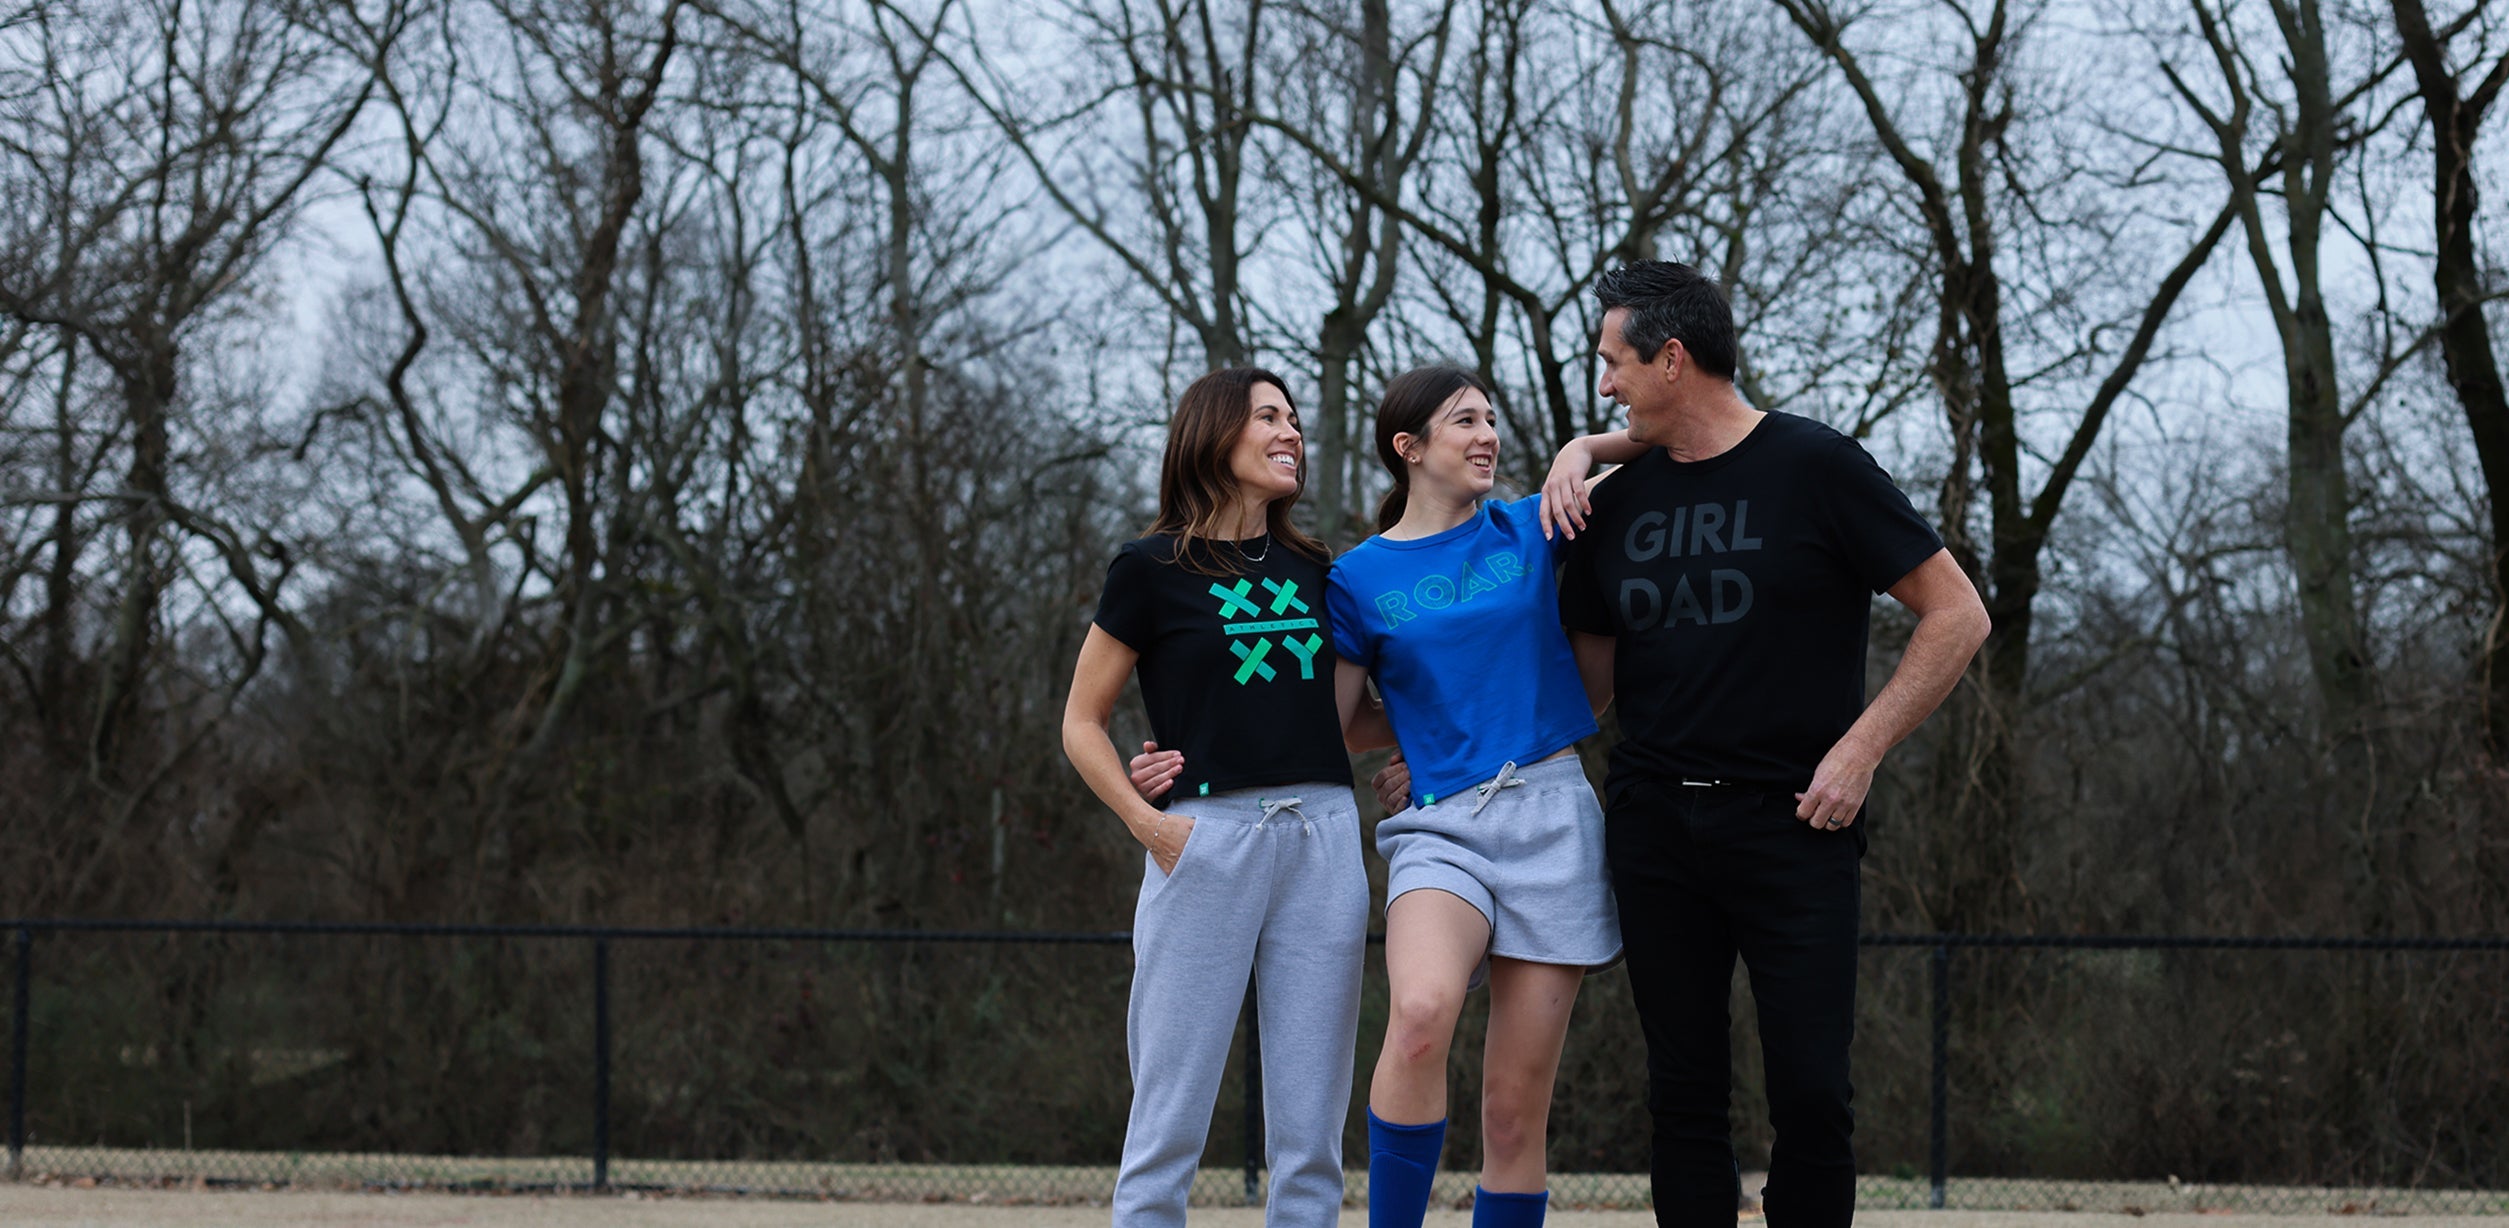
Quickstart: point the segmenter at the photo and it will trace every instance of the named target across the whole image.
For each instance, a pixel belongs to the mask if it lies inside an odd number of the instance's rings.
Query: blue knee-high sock
[[[1548,1191],[1533,1193],[1493,1192],[1476,1186],[1472,1228],[1541,1228],[1545,1220]]]
[[[1369,1159],[1368,1220],[1370,1228],[1420,1228],[1428,1205],[1446,1131],[1445,1119],[1418,1125],[1391,1124],[1378,1117],[1371,1107],[1368,1111]]]

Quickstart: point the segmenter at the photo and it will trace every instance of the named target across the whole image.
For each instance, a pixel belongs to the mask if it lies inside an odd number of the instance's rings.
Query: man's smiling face
[[[1638,443],[1661,444],[1670,408],[1672,377],[1680,356],[1679,343],[1669,342],[1656,355],[1640,355],[1624,339],[1623,330],[1631,312],[1624,306],[1606,311],[1601,324],[1596,353],[1602,365],[1597,387],[1598,394],[1616,401],[1628,410],[1628,432]]]

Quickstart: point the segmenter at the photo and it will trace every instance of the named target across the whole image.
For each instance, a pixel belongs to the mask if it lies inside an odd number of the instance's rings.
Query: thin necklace
[[[1262,536],[1264,553],[1260,554],[1247,554],[1240,545],[1241,556],[1248,561],[1258,563],[1262,562],[1268,557],[1269,541],[1268,529]]]

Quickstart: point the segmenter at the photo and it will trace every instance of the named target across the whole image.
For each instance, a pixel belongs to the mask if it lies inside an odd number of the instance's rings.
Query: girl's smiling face
[[[1460,498],[1479,499],[1493,488],[1499,444],[1495,411],[1487,395],[1477,388],[1465,387],[1454,393],[1431,417],[1423,435],[1398,434],[1395,447],[1413,467],[1413,486],[1442,490]]]

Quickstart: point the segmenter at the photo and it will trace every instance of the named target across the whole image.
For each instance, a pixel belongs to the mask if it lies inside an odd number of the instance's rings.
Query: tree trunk
[[[55,407],[54,488],[66,497],[53,509],[50,564],[46,572],[43,645],[36,702],[56,762],[68,762],[77,742],[71,719],[70,686],[71,660],[76,651],[72,619],[81,542],[77,521],[78,503],[67,497],[81,488],[75,391],[79,338],[72,329],[61,328],[62,366]]]
[[[661,32],[652,60],[632,78],[604,74],[605,93],[598,99],[608,128],[599,218],[585,244],[572,281],[575,309],[564,337],[554,339],[565,358],[558,374],[556,435],[550,458],[564,494],[566,564],[559,589],[561,620],[566,629],[566,651],[537,726],[523,754],[528,761],[551,748],[597,666],[593,658],[602,636],[603,601],[594,575],[600,559],[593,470],[603,447],[602,421],[617,384],[616,327],[609,308],[627,227],[645,190],[640,132],[677,45],[677,2],[661,14]]]
[[[2343,447],[2345,422],[2335,381],[2333,340],[2322,300],[2312,277],[2295,297],[2295,316],[2285,329],[2289,460],[2285,530],[2310,665],[2323,703],[2328,734],[2338,747],[2356,746],[2366,734],[2372,691],[2352,575],[2352,543],[2348,521],[2349,491]]]
[[[2484,287],[2475,231],[2479,199],[2474,150],[2483,118],[2509,71],[2509,57],[2498,58],[2474,92],[2463,96],[2445,61],[2447,48],[2433,33],[2422,0],[2391,0],[2405,52],[2413,67],[2433,138],[2435,255],[2434,279],[2440,313],[2439,338],[2448,380],[2467,419],[2489,504],[2488,574],[2494,611],[2475,657],[2475,679],[2487,745],[2495,758],[2509,757],[2509,634],[2504,634],[2504,618],[2509,616],[2509,392],[2504,390],[2483,306]]]
[[[2289,400],[2286,535],[2304,633],[2330,736],[2338,750],[2338,770],[2350,776],[2359,768],[2371,703],[2371,679],[2354,586],[2348,484],[2343,445],[2346,424],[2338,386],[2334,342],[2323,296],[2320,246],[2336,164],[2337,118],[2324,32],[2316,0],[2301,0],[2277,11],[2289,56],[2285,63],[2297,102],[2294,128],[2287,134],[2284,171],[2292,293],[2288,314],[2278,324],[2284,349]]]
[[[1325,315],[1318,334],[1319,388],[1315,429],[1310,435],[1310,474],[1318,474],[1319,517],[1329,540],[1341,540],[1369,522],[1363,510],[1350,505],[1355,489],[1356,457],[1366,451],[1367,432],[1354,429],[1350,382],[1351,369],[1366,342],[1368,328],[1390,300],[1398,267],[1400,223],[1362,192],[1352,192],[1335,283],[1336,304]],[[1352,135],[1363,143],[1362,171],[1380,191],[1397,196],[1417,146],[1405,149],[1399,125],[1398,68],[1392,58],[1391,14],[1386,0],[1362,0],[1358,66],[1351,117]]]
[[[115,613],[113,639],[90,739],[91,770],[111,779],[133,733],[165,581],[161,559],[170,443],[168,409],[174,396],[178,356],[171,343],[159,346],[124,373],[122,384],[127,424],[132,434],[131,459],[125,474],[126,581]]]
[[[1345,481],[1346,454],[1352,450],[1349,373],[1364,337],[1364,324],[1355,322],[1344,308],[1327,313],[1319,336],[1318,355],[1320,365],[1316,415],[1308,434],[1308,470],[1315,480],[1316,515],[1326,541],[1341,541],[1358,518],[1357,509],[1345,505],[1351,492]]]

